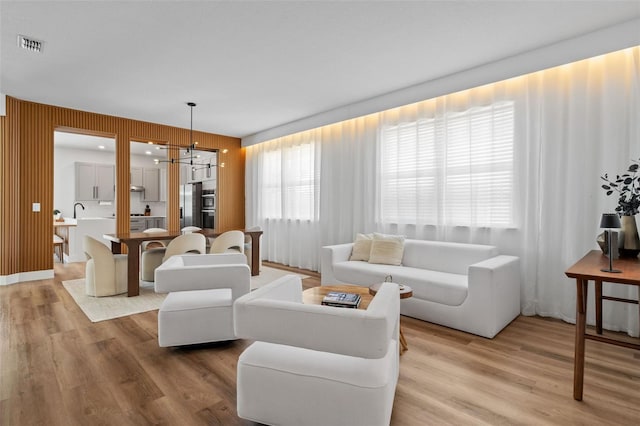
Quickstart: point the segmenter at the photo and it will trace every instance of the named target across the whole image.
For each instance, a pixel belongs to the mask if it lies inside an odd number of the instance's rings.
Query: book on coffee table
[[[323,299],[321,303],[323,305],[340,307],[355,308],[359,306],[361,298],[358,294],[338,292],[329,292]]]

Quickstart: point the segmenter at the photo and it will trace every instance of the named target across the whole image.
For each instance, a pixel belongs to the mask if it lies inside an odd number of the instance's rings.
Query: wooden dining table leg
[[[584,364],[585,360],[585,342],[586,320],[587,295],[588,291],[588,280],[577,278],[576,283],[577,294],[576,297],[576,320],[575,343],[574,366],[574,390],[573,395],[575,400],[581,401],[583,397]]]
[[[251,238],[251,275],[255,276],[259,275],[260,269],[259,270],[260,264],[260,233],[248,232]]]
[[[128,296],[130,297],[139,295],[140,264],[140,243],[136,241],[130,241],[128,244],[128,258],[127,262],[128,266]]]

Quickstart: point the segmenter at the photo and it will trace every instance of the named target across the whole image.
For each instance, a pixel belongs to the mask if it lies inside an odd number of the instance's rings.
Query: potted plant
[[[601,185],[606,192],[607,196],[617,193],[618,197],[618,206],[614,209],[621,217],[623,237],[623,246],[620,251],[621,256],[636,257],[640,252],[640,239],[638,235],[637,226],[634,216],[640,212],[640,176],[638,173],[640,165],[640,160],[638,161],[633,161],[626,173],[616,176],[615,180],[609,178],[608,173],[600,178],[608,183]]]

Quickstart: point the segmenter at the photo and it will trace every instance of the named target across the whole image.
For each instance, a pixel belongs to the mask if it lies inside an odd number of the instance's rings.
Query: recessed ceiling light
[[[145,154],[150,155],[153,153],[150,151],[146,151]]]
[[[98,148],[101,149],[105,149],[105,146],[103,145],[99,145]]]
[[[228,152],[228,148],[227,150],[226,148],[222,150],[222,153],[225,154]]]

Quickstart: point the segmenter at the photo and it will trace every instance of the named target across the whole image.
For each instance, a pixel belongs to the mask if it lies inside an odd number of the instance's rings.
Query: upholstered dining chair
[[[195,226],[186,226],[181,229],[181,232],[184,234],[197,232],[202,230],[202,228]]]
[[[142,265],[157,265],[161,264],[166,250],[167,242],[162,240],[151,240],[141,242],[141,280],[146,281],[153,281],[153,269],[148,270]],[[167,230],[162,228],[150,228],[143,231],[143,233],[149,234],[167,232]]]
[[[85,268],[85,291],[87,295],[96,297],[111,296],[127,292],[127,254],[122,254],[114,255],[109,248],[100,242],[85,234],[83,241],[83,249],[87,260]]]
[[[141,249],[146,250],[152,248],[163,248],[167,246],[167,242],[163,240],[153,240],[149,241],[143,241],[141,244]],[[149,228],[145,230],[144,229],[143,233],[150,234],[167,232],[167,230],[162,228]]]
[[[383,283],[366,310],[307,304],[302,303],[302,285],[299,276],[287,275],[241,297],[234,304],[235,332],[237,337],[255,341],[239,357],[237,365],[237,412],[239,417],[259,423],[285,425],[389,425],[399,371],[399,286],[394,283]]]
[[[245,242],[244,237],[244,232],[237,230],[234,230],[225,232],[217,237],[213,241],[209,250],[209,254],[232,253],[244,253],[244,246]]]
[[[181,235],[171,240],[160,256],[158,253],[147,251],[142,252],[141,261],[141,280],[149,282],[154,281],[154,275],[155,269],[172,256],[187,253],[195,253],[202,254],[206,253],[206,239],[204,235],[199,233],[191,233]]]

